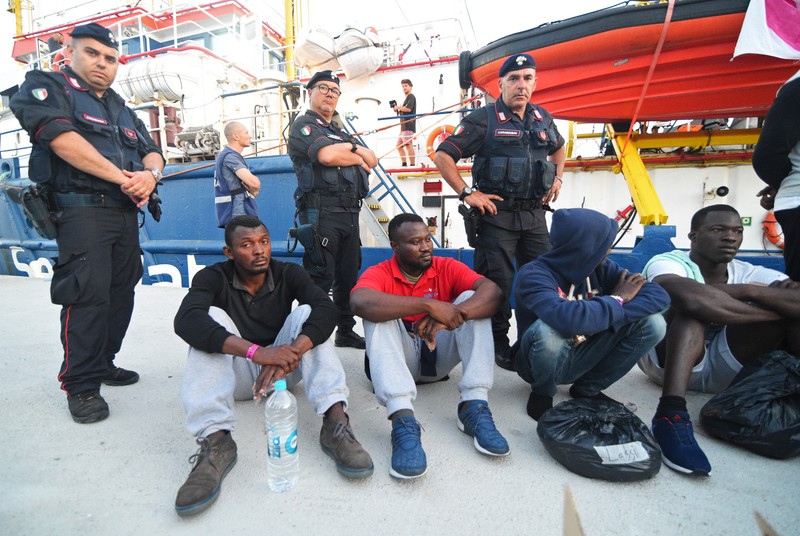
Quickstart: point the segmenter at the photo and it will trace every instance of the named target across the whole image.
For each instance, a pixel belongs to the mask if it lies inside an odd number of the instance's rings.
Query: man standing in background
[[[413,86],[412,82],[408,79],[403,79],[401,83],[403,91],[406,97],[402,105],[397,105],[393,106],[393,110],[401,117],[400,136],[398,137],[397,144],[398,151],[401,157],[401,165],[405,167],[406,165],[415,166],[414,136],[416,132],[416,118],[402,120],[403,116],[416,116],[416,97],[411,93]]]
[[[258,216],[258,208],[255,200],[260,190],[260,180],[249,169],[242,154],[243,149],[251,146],[251,136],[247,128],[239,122],[232,121],[226,124],[224,132],[228,144],[218,155],[215,162],[214,182],[216,214],[219,228],[224,228],[231,218],[238,215],[247,215]]]
[[[64,61],[63,52],[59,53],[64,45],[64,39],[61,32],[55,32],[47,41],[49,53],[51,57],[50,62],[53,70],[58,70],[63,65]]]
[[[64,41],[63,36],[61,32],[56,32],[49,38],[47,42],[49,53],[53,54],[59,51],[63,47]]]
[[[756,194],[761,198],[761,206],[767,210],[773,210],[776,220],[781,226],[785,241],[784,248],[785,273],[796,281],[800,281],[800,70],[781,87],[765,119],[758,142],[753,152],[752,163],[754,169],[760,178],[769,185]]]

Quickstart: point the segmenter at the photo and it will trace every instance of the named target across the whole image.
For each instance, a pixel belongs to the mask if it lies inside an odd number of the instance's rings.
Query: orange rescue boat
[[[475,51],[461,52],[458,78],[463,89],[474,86],[498,98],[498,71],[504,59],[513,54],[530,53],[537,62],[537,85],[534,100],[559,118],[587,122],[613,122],[629,120],[633,117],[666,20],[669,4],[652,2],[613,7],[545,25],[501,38]],[[755,54],[747,54],[732,58],[749,0],[677,0],[674,6],[667,33],[638,115],[639,120],[697,119],[764,116],[779,88],[798,68],[797,62]]]

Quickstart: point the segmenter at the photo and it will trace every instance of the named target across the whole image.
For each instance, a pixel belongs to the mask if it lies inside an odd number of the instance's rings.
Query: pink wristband
[[[257,350],[261,348],[259,344],[253,344],[247,351],[245,357],[248,360],[252,360]]]

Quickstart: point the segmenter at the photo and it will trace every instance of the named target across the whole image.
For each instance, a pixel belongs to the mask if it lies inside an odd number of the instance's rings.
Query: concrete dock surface
[[[238,446],[238,463],[224,481],[219,499],[205,513],[183,520],[174,511],[175,494],[191,469],[188,459],[198,447],[185,430],[180,391],[187,345],[173,333],[173,318],[186,289],[139,286],[131,325],[116,364],[140,372],[141,380],[133,386],[101,388],[112,413],[106,421],[85,425],[73,423],[56,376],[62,358],[57,307],[49,302],[49,283],[39,279],[2,276],[0,280],[1,389],[2,411],[7,426],[0,467],[0,532],[7,535],[280,534],[424,535],[429,534],[562,534],[565,487],[570,487],[585,535],[760,535],[753,512],[758,511],[781,536],[800,533],[800,460],[766,459],[708,436],[697,424],[698,439],[713,465],[710,478],[688,478],[665,467],[650,480],[623,484],[587,479],[567,470],[550,457],[538,439],[535,422],[524,411],[530,387],[514,373],[497,368],[489,401],[497,426],[510,443],[511,455],[500,460],[481,455],[456,427],[457,383],[461,373],[457,366],[448,381],[419,387],[415,407],[429,464],[427,475],[406,483],[390,478],[390,425],[363,372],[363,351],[338,349],[350,387],[349,412],[355,435],[374,458],[375,475],[360,482],[342,478],[318,445],[321,418],[314,414],[305,398],[302,382],[292,390],[298,400],[301,474],[296,489],[284,494],[271,493],[267,486],[263,403],[239,402],[236,406],[239,422],[233,436]],[[636,368],[606,392],[610,397],[637,406],[637,415],[649,424],[661,391]],[[709,395],[688,394],[689,411],[696,420]],[[568,399],[567,388],[561,387],[555,402]]]

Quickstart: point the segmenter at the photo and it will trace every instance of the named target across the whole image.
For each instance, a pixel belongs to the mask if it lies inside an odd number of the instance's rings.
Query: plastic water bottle
[[[299,474],[299,462],[297,434],[297,406],[295,397],[288,391],[285,380],[277,380],[274,385],[275,390],[268,399],[265,406],[265,418],[268,441],[268,456],[267,471],[269,488],[273,491],[280,492],[291,490],[296,484]]]

